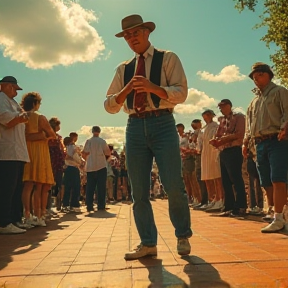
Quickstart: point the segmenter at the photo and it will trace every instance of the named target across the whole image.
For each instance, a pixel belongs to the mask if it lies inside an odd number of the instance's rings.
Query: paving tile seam
[[[106,250],[104,263],[106,262],[109,248],[110,244],[111,246],[113,232],[115,231],[115,227],[116,227],[119,220],[119,216],[124,208],[122,207],[124,206],[120,206],[116,217],[117,220],[114,223],[110,238],[107,244],[107,248]],[[129,236],[130,234],[130,225],[129,227]],[[102,270],[103,271],[104,264],[103,263]],[[120,221],[124,219],[120,218]],[[100,277],[100,278],[102,282],[102,277]],[[129,210],[131,210],[130,208]],[[131,216],[130,214],[129,216]]]
[[[42,263],[43,263],[46,258],[54,251],[55,251],[56,248],[68,238],[71,234],[69,235],[67,235],[57,246],[52,249],[52,251],[45,256],[38,264],[24,279],[29,276],[32,275],[33,275],[33,271]],[[88,221],[87,219],[86,221],[83,222],[85,223],[80,224],[72,233],[72,234],[76,231]],[[80,252],[78,252],[76,256],[74,257],[76,258],[79,253]],[[86,241],[90,238],[86,238],[88,239],[84,242],[86,243]],[[80,246],[83,247],[83,246],[84,245]],[[82,249],[78,250],[80,251]],[[70,269],[69,267],[68,271]],[[75,259],[73,260],[75,261]],[[73,265],[73,262],[72,263]],[[70,266],[71,268],[71,265]]]

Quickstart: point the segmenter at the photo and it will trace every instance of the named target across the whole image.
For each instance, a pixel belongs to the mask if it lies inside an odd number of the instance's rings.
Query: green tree
[[[261,5],[262,10],[264,4],[264,10],[260,17],[261,22],[255,26],[256,28],[263,27],[267,27],[267,33],[260,39],[265,42],[267,47],[271,49],[271,45],[276,45],[275,53],[270,55],[270,59],[274,64],[274,70],[277,76],[281,82],[284,86],[288,87],[288,1],[286,0],[232,0],[236,2],[235,6],[241,13],[245,8],[254,12]]]

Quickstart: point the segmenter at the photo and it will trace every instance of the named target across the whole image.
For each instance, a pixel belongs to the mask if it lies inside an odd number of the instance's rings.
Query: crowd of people
[[[218,106],[222,115],[215,121],[216,115],[213,110],[208,109],[201,113],[206,126],[202,127],[202,119],[194,119],[191,124],[194,131],[185,133],[182,122],[176,125],[179,136],[179,143],[183,166],[182,170],[190,207],[194,209],[213,213],[213,216],[243,219],[249,214],[263,216],[263,220],[270,222],[267,226],[261,229],[261,233],[271,233],[281,231],[288,223],[287,186],[288,162],[287,120],[288,110],[288,93],[286,88],[277,85],[272,82],[274,75],[270,67],[263,63],[255,63],[249,76],[255,83],[257,88],[253,90],[255,97],[249,106],[246,116],[239,112],[235,112],[232,107],[231,99],[222,99]],[[247,188],[244,179],[247,173]],[[264,198],[267,208],[264,209]],[[264,130],[259,132],[259,126]]]
[[[155,49],[148,39],[156,26],[154,22],[144,22],[140,15],[129,15],[121,20],[122,31],[114,36],[124,39],[135,54],[131,60],[123,62],[117,67],[115,75],[107,92],[104,107],[109,114],[118,113],[121,109],[129,115],[126,132],[126,148],[119,154],[100,137],[101,130],[99,126],[92,127],[92,137],[88,139],[82,149],[76,145],[78,134],[73,132],[62,140],[59,134],[60,122],[56,117],[49,119],[37,112],[41,104],[41,96],[34,92],[24,94],[20,105],[13,99],[21,89],[13,76],[6,76],[1,80],[0,105],[0,234],[23,233],[30,227],[45,226],[52,195],[57,197],[57,208],[63,212],[79,212],[81,191],[88,212],[94,212],[94,201],[100,211],[106,209],[106,202],[126,200],[133,200],[133,214],[141,242],[136,249],[125,254],[124,259],[130,260],[157,255],[157,231],[151,203],[155,196],[154,189],[157,180],[160,199],[168,198],[169,214],[177,240],[177,251],[179,255],[188,255],[192,251],[189,239],[193,234],[188,202],[195,209],[211,212],[220,217],[246,218],[248,204],[250,213],[258,214],[263,212],[264,204],[263,191],[267,199],[268,210],[266,219],[270,222],[261,232],[270,233],[281,231],[288,222],[287,193],[288,151],[288,89],[272,82],[274,73],[267,64],[258,62],[253,65],[249,76],[255,84],[254,97],[249,105],[246,115],[233,111],[231,99],[222,99],[218,105],[222,116],[215,122],[215,112],[207,108],[202,114],[205,125],[202,129],[202,119],[194,119],[191,124],[193,132],[186,134],[184,124],[175,125],[173,114],[174,107],[186,100],[188,88],[185,73],[180,60],[172,51]],[[249,198],[248,202],[243,177],[243,157],[249,174]],[[151,172],[154,159],[159,169],[159,176]]]
[[[0,105],[0,152],[0,185],[0,234],[13,234],[24,233],[28,229],[39,226],[46,226],[46,222],[59,211],[65,213],[72,212],[81,212],[80,207],[83,201],[89,213],[94,212],[94,207],[97,202],[97,211],[106,210],[106,202],[131,201],[131,192],[126,165],[125,150],[118,154],[113,145],[108,145],[105,140],[99,137],[101,130],[99,126],[93,126],[92,131],[92,137],[86,141],[85,146],[77,145],[78,135],[75,131],[63,138],[59,133],[61,122],[57,117],[53,117],[48,121],[46,117],[38,112],[42,99],[39,93],[33,92],[25,93],[19,105],[14,99],[18,90],[22,90],[13,76],[6,76],[1,80]],[[50,209],[54,203],[56,209]]]

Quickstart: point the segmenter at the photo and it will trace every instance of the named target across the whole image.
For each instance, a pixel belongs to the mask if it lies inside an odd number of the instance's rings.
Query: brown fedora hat
[[[128,16],[123,19],[122,20],[121,25],[122,23],[122,31],[116,34],[115,36],[120,38],[124,36],[124,32],[129,29],[131,29],[140,26],[144,27],[150,30],[150,32],[154,31],[154,30],[156,26],[154,22],[144,22],[141,16],[139,15],[131,15],[129,16]]]

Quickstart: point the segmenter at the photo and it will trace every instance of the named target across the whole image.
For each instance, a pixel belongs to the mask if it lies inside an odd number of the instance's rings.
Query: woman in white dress
[[[201,180],[205,181],[207,189],[210,202],[206,207],[206,211],[210,211],[222,209],[223,205],[224,192],[222,184],[220,164],[219,155],[219,150],[214,148],[213,146],[209,144],[209,140],[213,138],[217,130],[218,125],[213,119],[215,114],[212,110],[208,109],[203,112],[202,115],[203,118],[206,123],[206,125],[203,130],[202,139],[202,146],[201,169]]]

